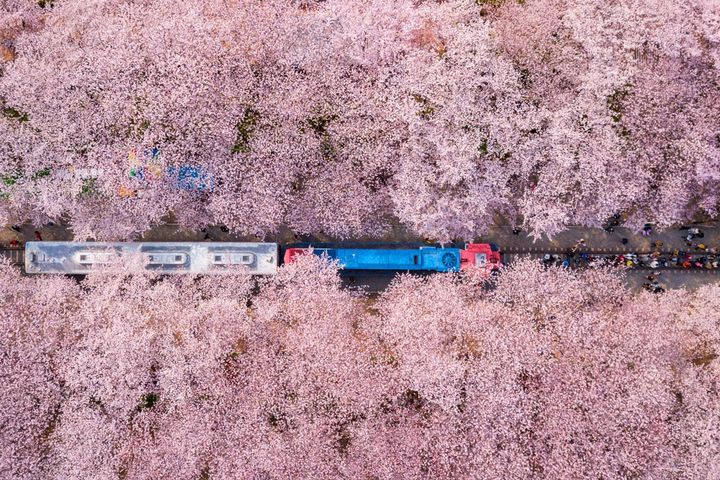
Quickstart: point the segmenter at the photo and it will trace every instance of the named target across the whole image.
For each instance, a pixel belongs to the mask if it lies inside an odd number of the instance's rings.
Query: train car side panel
[[[113,269],[119,270],[123,264],[134,263],[143,269],[165,274],[207,274],[211,275],[233,273],[237,267],[246,268],[249,273],[257,275],[272,275],[277,272],[278,262],[278,247],[276,243],[204,242],[44,242],[27,242],[25,253],[25,271],[31,274],[51,273],[64,274],[86,274],[98,268]]]
[[[422,247],[417,249],[367,249],[319,248],[311,250],[313,254],[319,256],[326,256],[330,259],[338,261],[339,265],[347,270],[377,270],[400,271],[435,271],[440,272],[459,271],[460,265],[460,250],[453,248]],[[295,256],[308,252],[308,249],[291,248],[286,250],[284,258],[286,263],[292,263]]]

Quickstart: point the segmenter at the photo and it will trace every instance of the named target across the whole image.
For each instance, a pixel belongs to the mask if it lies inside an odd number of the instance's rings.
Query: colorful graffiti
[[[214,177],[200,166],[186,165],[163,167],[160,148],[156,147],[139,152],[136,148],[128,152],[128,161],[130,166],[129,178],[133,180],[132,185],[123,185],[118,188],[118,195],[124,198],[130,198],[138,196],[140,192],[147,189],[153,181],[162,180],[168,182],[174,189],[199,192],[212,192],[214,188]]]

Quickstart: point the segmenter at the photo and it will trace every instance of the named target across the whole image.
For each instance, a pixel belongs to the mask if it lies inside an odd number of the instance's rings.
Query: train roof
[[[439,272],[458,271],[460,266],[460,253],[458,249],[452,248],[423,247],[416,249],[361,249],[341,248],[333,249],[317,248],[312,250],[315,255],[326,255],[331,259],[336,260],[344,269],[373,270],[420,271],[435,271]]]
[[[236,271],[235,267],[245,267],[249,273],[259,275],[272,275],[277,273],[278,263],[278,245],[273,243],[227,242],[63,242],[42,241],[26,243],[25,256],[25,272],[31,274],[55,273],[60,274],[86,274],[98,268],[136,261],[146,270],[166,274],[227,274]]]

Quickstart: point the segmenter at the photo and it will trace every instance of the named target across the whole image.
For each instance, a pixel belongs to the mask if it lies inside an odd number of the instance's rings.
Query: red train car
[[[493,244],[483,244],[467,243],[464,249],[460,249],[460,267],[461,271],[469,269],[473,267],[486,269],[490,273],[499,269],[501,264],[501,255],[497,247]]]

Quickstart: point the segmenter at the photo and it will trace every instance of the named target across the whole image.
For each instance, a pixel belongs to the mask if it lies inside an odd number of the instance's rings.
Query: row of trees
[[[0,475],[4,478],[246,479],[303,478],[548,478],[718,478],[720,474],[720,362],[720,287],[714,285],[692,292],[629,295],[617,273],[603,270],[575,272],[524,262],[504,271],[491,289],[482,288],[469,277],[438,275],[429,278],[401,277],[378,300],[341,289],[335,267],[309,255],[257,286],[246,276],[225,277],[221,285],[208,278],[91,275],[80,283],[61,277],[23,277],[8,265],[0,265]]]
[[[184,1],[66,0],[7,0],[2,2],[0,87],[3,115],[0,119],[0,223],[26,218],[38,221],[68,213],[78,237],[119,238],[144,230],[171,210],[187,227],[219,222],[240,233],[267,233],[284,224],[299,232],[325,232],[338,236],[383,233],[396,218],[421,234],[441,240],[480,234],[499,213],[537,233],[554,234],[569,224],[599,225],[616,212],[625,212],[632,227],[651,220],[662,226],[703,214],[717,215],[720,173],[720,7],[715,0],[664,1],[542,0],[357,1],[269,0]],[[196,164],[216,178],[213,193],[182,192],[148,174],[142,182],[129,177],[128,151],[160,148],[162,166]],[[97,179],[62,176],[71,168],[102,170]],[[139,199],[126,193],[145,189]]]

